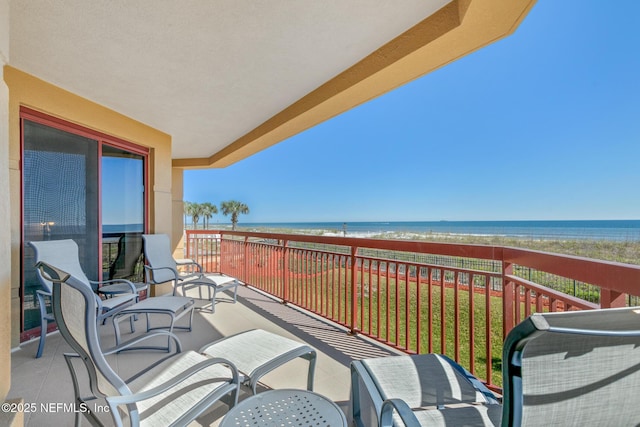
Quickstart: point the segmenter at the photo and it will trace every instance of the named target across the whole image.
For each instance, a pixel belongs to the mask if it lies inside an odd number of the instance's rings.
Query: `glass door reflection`
[[[102,149],[102,197],[101,201],[102,235],[102,273],[104,279],[122,278],[136,282],[143,281],[142,241],[141,236],[145,229],[145,200],[144,157],[118,148],[103,144]]]

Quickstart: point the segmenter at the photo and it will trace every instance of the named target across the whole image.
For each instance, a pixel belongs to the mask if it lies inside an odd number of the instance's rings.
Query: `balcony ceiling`
[[[286,0],[191,0],[187,1],[167,0],[111,1],[95,0],[12,0],[10,4],[10,65],[171,135],[174,165],[184,167],[221,167],[239,160],[430,71],[512,32],[536,0],[407,0],[399,1],[341,0],[306,1]]]

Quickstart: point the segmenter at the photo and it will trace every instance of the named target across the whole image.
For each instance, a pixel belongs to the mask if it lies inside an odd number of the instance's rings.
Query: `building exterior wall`
[[[5,261],[10,257],[11,248],[10,243],[11,239],[9,221],[10,214],[9,175],[9,152],[8,117],[9,95],[8,90],[3,78],[4,74],[3,70],[5,65],[9,62],[9,0],[0,0],[0,200],[0,258],[6,262],[0,262],[0,402],[4,401],[8,393],[11,382],[11,312],[10,308],[11,294],[11,264]]]
[[[184,234],[183,230],[184,226],[184,220],[183,181],[183,177],[184,173],[183,169],[178,168],[174,168],[172,175],[172,210],[173,232],[171,239],[175,246],[174,256],[177,258],[184,258]]]
[[[20,246],[21,242],[20,185],[20,163],[21,159],[20,134],[20,107],[24,106],[63,120],[149,148],[149,182],[147,186],[152,191],[149,195],[149,232],[172,234],[171,153],[171,137],[166,134],[88,100],[80,97],[7,65],[4,69],[4,79],[9,89],[9,101],[8,114],[9,146],[10,229],[11,257],[11,347],[19,346],[20,324],[20,301],[18,295],[20,284]]]

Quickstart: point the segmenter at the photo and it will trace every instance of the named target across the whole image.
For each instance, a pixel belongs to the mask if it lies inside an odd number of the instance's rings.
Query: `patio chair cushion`
[[[175,314],[183,310],[188,308],[194,304],[194,300],[192,298],[177,296],[160,296],[158,297],[153,297],[145,299],[133,305],[126,308],[119,312],[120,315],[130,313],[164,313],[169,312]]]
[[[230,370],[221,365],[213,365],[199,371],[176,386],[161,394],[136,403],[140,414],[140,426],[172,426],[183,413],[190,409],[194,402],[204,401],[209,393],[213,392],[228,382]],[[197,364],[208,359],[208,357],[193,351],[187,351],[179,354],[147,371],[127,384],[132,393],[138,393],[146,391],[172,380]]]
[[[131,306],[132,300],[132,295],[137,296],[137,294],[127,293],[102,300],[102,304],[103,310],[107,311],[111,311],[117,308],[119,309],[126,306]]]
[[[494,396],[484,385],[458,364],[444,355],[436,354],[424,354],[364,359],[351,363],[352,378],[351,415],[356,426],[360,427],[378,424],[383,402],[388,399],[400,399],[412,410],[423,412],[428,409],[442,408],[446,405],[477,404],[493,404],[498,403]]]
[[[245,376],[244,382],[248,384],[255,394],[255,388],[260,378],[274,369],[298,357],[302,357],[309,360],[308,382],[307,387],[311,391],[313,387],[313,377],[315,366],[316,351],[310,346],[265,330],[255,329],[227,337],[201,348],[200,352],[212,357],[222,357],[233,361],[239,372]]]
[[[404,400],[410,408],[432,407],[444,405],[463,403],[488,403],[487,399],[459,369],[447,357],[437,354],[424,354],[426,355],[403,356],[365,359],[361,361],[363,365],[371,376],[383,400],[391,398],[398,398]]]
[[[380,427],[396,426],[411,427],[421,427],[425,426],[434,427],[493,427],[501,425],[502,413],[502,406],[498,404],[483,405],[481,404],[459,404],[439,409],[429,408],[422,410],[412,410],[407,406],[405,402],[399,399],[384,401],[382,420],[379,424]],[[391,401],[394,405],[388,405]]]

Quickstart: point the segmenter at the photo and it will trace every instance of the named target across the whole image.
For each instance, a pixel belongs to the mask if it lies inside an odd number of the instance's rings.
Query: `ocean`
[[[144,224],[103,224],[102,229],[103,234],[110,234],[131,233],[135,233],[137,232],[142,233],[144,229]]]
[[[353,237],[367,237],[387,234],[391,235],[432,234],[450,234],[488,236],[498,236],[555,240],[567,240],[574,239],[628,241],[640,241],[640,220],[542,220],[538,221],[410,221],[388,222],[298,222],[276,223],[238,223],[238,230],[280,229],[306,231],[323,231],[323,235],[333,235]]]

